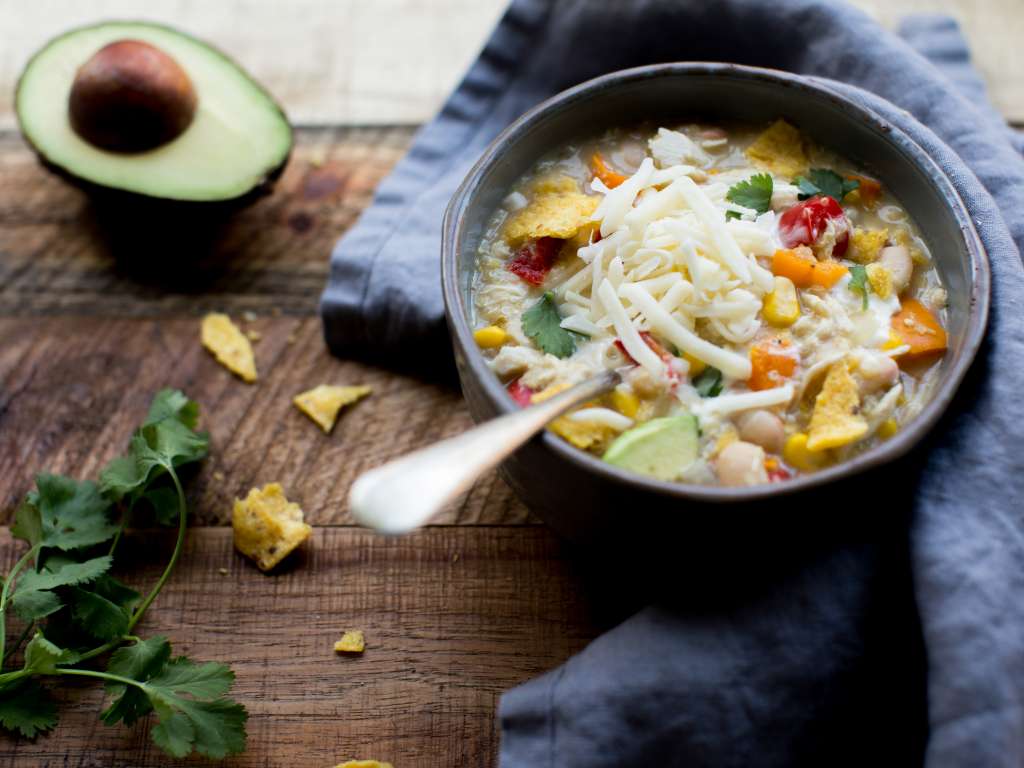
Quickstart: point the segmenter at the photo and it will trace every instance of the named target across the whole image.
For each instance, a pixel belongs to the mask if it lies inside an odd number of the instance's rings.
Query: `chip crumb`
[[[212,478],[215,482],[220,483],[225,480],[225,476],[223,472],[219,470],[213,472]]]
[[[209,313],[203,319],[201,325],[201,341],[203,346],[212,353],[217,361],[230,371],[248,383],[256,382],[257,376],[254,354],[250,342],[225,313]]]
[[[297,339],[297,335],[294,333],[290,333],[286,339],[286,343],[290,345],[295,343]]]
[[[271,311],[271,315],[275,317],[278,317],[282,315],[282,311],[280,307],[274,306],[276,307],[272,307]]]
[[[454,553],[452,557],[452,563],[456,563],[458,562],[460,558],[460,554],[458,553]]]
[[[253,559],[261,570],[269,571],[311,535],[313,529],[304,522],[302,509],[296,504],[287,500],[280,484],[271,483],[260,489],[252,489],[244,500],[235,499],[232,517],[235,547],[243,554]]]
[[[222,568],[218,568],[218,573],[221,575],[227,575],[229,572],[227,568],[221,567]]]
[[[585,194],[579,190],[579,183],[570,177],[562,175],[536,182],[532,188],[533,198],[529,203],[510,217],[505,226],[505,237],[514,244],[529,238],[552,237],[563,239],[572,238],[582,228],[588,225],[591,216],[600,201],[597,197]]]
[[[334,651],[340,653],[362,653],[365,648],[365,644],[363,632],[359,630],[353,630],[351,631],[345,631],[342,636],[334,645]]]
[[[262,334],[258,331],[254,329],[250,329],[245,332],[246,337],[253,342],[258,342],[262,338]]]
[[[381,762],[374,760],[354,760],[339,764],[334,768],[394,768],[391,763]]]
[[[242,313],[242,318],[247,322],[255,322],[258,318],[257,314],[251,310],[247,310]]]
[[[294,405],[318,425],[328,435],[336,423],[340,411],[344,406],[354,403],[366,396],[373,390],[367,385],[345,386],[320,385],[308,391],[301,393],[293,398]]]
[[[834,363],[828,371],[822,389],[816,398],[808,432],[807,448],[813,452],[836,448],[854,442],[864,436],[868,430],[867,422],[860,414],[860,397],[858,387],[850,372],[849,358]]]
[[[785,177],[792,178],[807,171],[809,163],[804,150],[802,136],[799,130],[780,118],[757,137],[744,153],[754,164]]]

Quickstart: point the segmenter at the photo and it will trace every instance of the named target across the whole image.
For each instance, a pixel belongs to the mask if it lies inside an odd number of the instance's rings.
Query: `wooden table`
[[[79,192],[43,171],[16,132],[7,95],[28,52],[67,25],[97,18],[137,15],[127,0],[66,4],[0,2],[0,479],[2,523],[42,469],[90,478],[121,448],[158,388],[177,386],[201,403],[213,453],[188,487],[195,519],[182,564],[139,629],[144,635],[169,634],[177,650],[205,660],[230,661],[237,674],[236,695],[250,709],[248,752],[227,762],[237,766],[328,766],[356,756],[391,760],[398,767],[492,764],[499,740],[494,711],[501,692],[562,662],[629,610],[629,604],[595,600],[596,582],[493,474],[485,478],[435,525],[404,539],[381,539],[351,525],[344,499],[351,480],[365,468],[468,427],[470,421],[457,391],[327,355],[316,310],[330,247],[371,199],[373,189],[407,148],[415,123],[427,118],[472,56],[500,11],[501,0],[367,3],[306,0],[289,5],[239,0],[213,6],[174,0],[150,5],[149,12],[219,42],[272,87],[300,125],[295,153],[276,191],[202,242],[178,244],[172,258],[153,255],[175,230],[175,221],[156,223],[147,236],[125,243],[118,226]],[[96,720],[103,695],[97,686],[63,688],[59,729],[33,742],[0,735],[0,766],[166,766],[143,728],[105,727]],[[265,576],[233,551],[229,521],[232,498],[269,481],[280,481],[316,529],[305,553],[281,573]],[[1024,123],[1024,68],[1011,57],[1024,30],[1013,0],[988,4],[1005,10],[997,23],[975,2],[864,2],[891,20],[907,10],[950,10],[964,18],[986,70],[1008,75],[990,81],[997,100],[1011,119]],[[262,378],[250,387],[227,374],[198,344],[198,318],[209,309],[226,311],[262,336],[255,349]],[[293,394],[323,382],[371,384],[375,394],[345,414],[332,436],[325,436],[289,403]],[[165,541],[136,538],[138,585],[152,581]],[[368,648],[360,658],[336,658],[331,645],[345,627],[365,630]],[[0,563],[6,568],[19,552],[5,527],[0,530]],[[459,17],[457,32],[443,19]]]

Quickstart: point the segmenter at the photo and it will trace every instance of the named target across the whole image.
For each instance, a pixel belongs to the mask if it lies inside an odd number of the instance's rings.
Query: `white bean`
[[[784,442],[784,426],[782,420],[775,414],[766,410],[753,410],[741,414],[736,420],[739,433],[742,440],[761,446],[766,451],[772,453],[780,453]]]
[[[901,245],[884,247],[879,257],[878,263],[887,268],[892,276],[893,291],[899,295],[908,287],[913,273],[913,262],[907,248]]]
[[[726,446],[719,454],[715,462],[715,467],[719,482],[724,486],[740,487],[768,483],[768,477],[764,464],[765,454],[762,447],[743,441],[737,441]]]
[[[892,386],[896,381],[899,375],[899,366],[889,355],[873,352],[865,352],[859,357],[858,372],[860,380],[859,388],[862,395],[867,395]]]

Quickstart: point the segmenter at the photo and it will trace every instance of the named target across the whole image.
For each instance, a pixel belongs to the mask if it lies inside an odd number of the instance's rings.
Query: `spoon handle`
[[[607,371],[540,403],[492,420],[454,437],[444,440],[368,471],[357,478],[350,489],[348,505],[358,523],[388,534],[403,534],[425,524],[448,503],[467,490],[485,472],[495,467],[553,420],[567,411],[614,388],[622,380],[616,371]]]

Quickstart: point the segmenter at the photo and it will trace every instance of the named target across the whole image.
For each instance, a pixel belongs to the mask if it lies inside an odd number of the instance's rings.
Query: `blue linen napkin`
[[[515,0],[457,90],[379,189],[374,203],[335,249],[322,305],[326,341],[334,353],[414,360],[426,368],[449,357],[437,271],[443,207],[481,150],[505,125],[544,97],[603,72],[658,61],[719,59],[804,73],[866,105],[909,134],[943,166],[970,210],[991,260],[993,291],[988,337],[952,408],[915,460],[918,487],[900,489],[907,506],[890,508],[868,488],[843,514],[885,517],[888,522],[762,578],[740,575],[734,585],[707,587],[710,597],[697,600],[691,587],[642,611],[602,637],[562,667],[506,694],[500,707],[503,768],[588,768],[647,762],[661,766],[752,766],[837,765],[1024,766],[1024,275],[1019,253],[1024,243],[1024,144],[991,107],[955,23],[943,17],[914,17],[894,36],[848,5],[820,0],[640,0],[628,3],[587,0]]]

